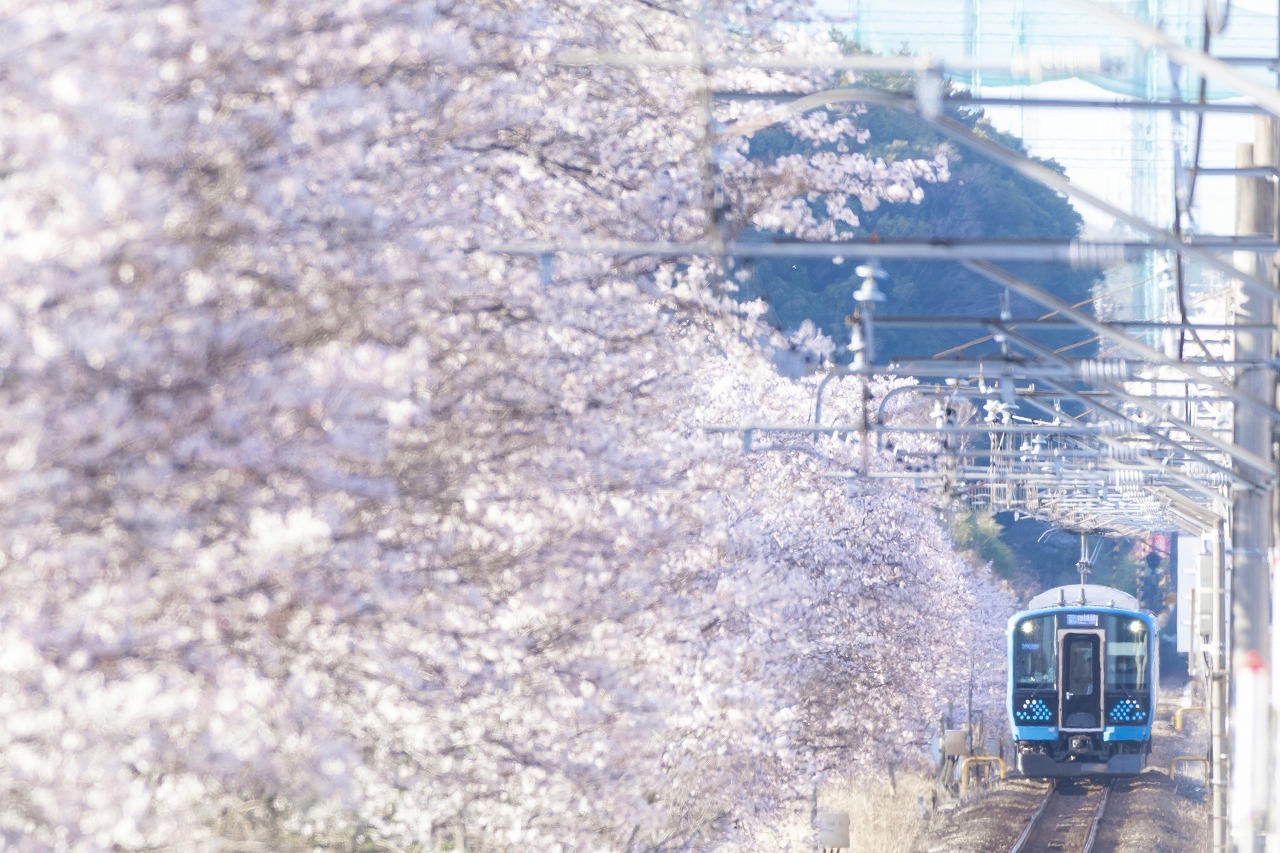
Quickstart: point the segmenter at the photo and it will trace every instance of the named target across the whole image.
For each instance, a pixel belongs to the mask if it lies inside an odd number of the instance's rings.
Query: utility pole
[[[1230,581],[1226,568],[1225,541],[1225,524],[1220,522],[1213,528],[1210,549],[1212,582],[1208,692],[1210,721],[1211,805],[1211,853],[1226,853],[1229,827],[1228,820],[1230,775],[1229,702],[1229,637],[1227,633],[1226,610],[1227,605],[1226,594]]]
[[[1238,491],[1233,498],[1230,516],[1230,552],[1232,567],[1232,756],[1230,812],[1231,845],[1236,851],[1264,851],[1272,817],[1271,800],[1273,757],[1271,710],[1272,669],[1270,556],[1275,483],[1265,487]],[[1237,178],[1237,234],[1274,234],[1275,226],[1274,183],[1253,177]],[[1240,448],[1270,458],[1272,454],[1272,428],[1264,418],[1242,406],[1235,407],[1234,442]],[[1273,166],[1277,163],[1277,130],[1274,117],[1258,117],[1255,126],[1255,144],[1238,146],[1237,165],[1242,167]],[[1271,367],[1238,367],[1235,389],[1269,406],[1275,406],[1275,377]],[[1265,324],[1274,329],[1273,303],[1241,289],[1234,318],[1238,324]],[[1264,365],[1273,357],[1272,332],[1240,331],[1235,334],[1236,359],[1260,359]],[[1254,253],[1237,253],[1235,262],[1244,274],[1272,278],[1271,260]]]

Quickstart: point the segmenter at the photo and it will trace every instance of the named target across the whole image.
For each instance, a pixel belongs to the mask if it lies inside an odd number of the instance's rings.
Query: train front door
[[[1102,728],[1103,714],[1103,676],[1102,657],[1104,649],[1104,631],[1095,631],[1068,630],[1059,632],[1058,643],[1060,714],[1061,730],[1097,730]]]

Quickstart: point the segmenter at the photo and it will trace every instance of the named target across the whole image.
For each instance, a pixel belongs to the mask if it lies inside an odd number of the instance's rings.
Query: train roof
[[[1106,607],[1134,611],[1141,611],[1141,605],[1134,596],[1120,590],[1104,586],[1091,584],[1074,584],[1054,588],[1034,596],[1027,605],[1027,610],[1033,610],[1066,606],[1083,606]]]

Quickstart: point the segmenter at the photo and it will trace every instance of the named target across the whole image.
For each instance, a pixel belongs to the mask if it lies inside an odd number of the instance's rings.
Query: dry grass
[[[920,773],[896,773],[893,777],[886,771],[885,775],[853,780],[831,786],[821,800],[821,808],[835,812],[847,812],[850,819],[850,852],[855,853],[913,853],[918,850],[928,824],[931,803],[936,789],[935,780]]]

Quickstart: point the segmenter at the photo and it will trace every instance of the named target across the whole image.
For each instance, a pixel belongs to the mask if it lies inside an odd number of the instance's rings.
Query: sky
[[[877,52],[891,52],[905,46],[912,52],[956,61],[975,54],[985,66],[1000,65],[1013,55],[1039,51],[1073,52],[1085,57],[1091,49],[1125,62],[1126,72],[1084,79],[1067,77],[1031,85],[1017,84],[989,69],[961,83],[975,84],[977,93],[994,97],[1034,97],[1112,100],[1120,93],[1146,88],[1162,98],[1170,95],[1170,72],[1163,57],[1149,55],[1066,0],[912,0],[912,15],[904,15],[898,0],[822,0],[821,10],[834,18],[837,26]],[[1029,107],[986,109],[996,127],[1022,136],[1033,154],[1062,162],[1073,182],[1112,203],[1155,222],[1168,225],[1173,211],[1174,129],[1168,115],[1134,118],[1125,111]],[[1233,0],[1226,28],[1214,41],[1215,55],[1276,55],[1276,0]],[[1230,178],[1206,177],[1197,182],[1195,224],[1198,233],[1230,233],[1234,224],[1234,183]],[[1201,166],[1234,166],[1236,144],[1253,140],[1251,118],[1212,116],[1204,121]],[[1199,43],[1201,0],[1151,0],[1167,32],[1189,43]],[[1086,206],[1077,205],[1090,231],[1101,237],[1112,231],[1113,219]],[[1183,74],[1183,95],[1193,98],[1199,81]],[[1194,120],[1188,115],[1188,145]],[[1219,100],[1230,93],[1218,91]]]

